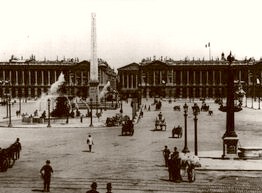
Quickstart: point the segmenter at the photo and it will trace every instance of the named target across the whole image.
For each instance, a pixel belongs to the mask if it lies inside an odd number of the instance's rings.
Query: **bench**
[[[241,152],[238,153],[239,158],[246,159],[251,159],[249,158],[253,159],[251,158],[256,159],[262,159],[262,147],[242,147],[237,149]]]

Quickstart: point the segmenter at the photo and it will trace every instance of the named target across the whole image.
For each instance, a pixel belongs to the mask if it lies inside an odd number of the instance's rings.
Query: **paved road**
[[[167,131],[153,131],[154,127],[153,121],[158,112],[153,110],[144,113],[144,117],[136,124],[134,136],[120,136],[121,131],[119,127],[106,128],[107,127],[91,128],[85,127],[79,128],[67,127],[37,128],[33,127],[25,128],[0,128],[1,133],[0,137],[1,147],[7,146],[19,136],[21,140],[23,147],[21,159],[16,162],[14,166],[4,173],[0,173],[0,192],[10,193],[17,192],[25,193],[27,192],[38,191],[42,189],[42,182],[39,174],[39,170],[46,160],[50,159],[55,172],[52,179],[51,192],[85,192],[89,187],[92,181],[97,181],[98,185],[98,191],[105,192],[106,183],[111,181],[114,193],[179,192],[262,192],[261,181],[262,172],[234,171],[197,171],[197,181],[189,184],[184,177],[184,182],[177,184],[168,181],[168,173],[164,165],[161,149],[167,144],[171,149],[176,145],[180,151],[184,144],[184,138],[178,139],[170,138],[173,125],[181,124],[183,127],[183,112],[174,112],[171,105],[167,103],[163,103],[162,112],[166,118],[168,124]],[[225,118],[224,114],[214,110],[214,117],[209,117],[206,113],[202,113],[199,117],[199,128],[204,131],[199,140],[199,151],[221,150],[221,137],[224,133],[225,123],[221,120]],[[188,139],[189,149],[193,151],[193,116],[189,115],[188,126],[189,134]],[[94,146],[93,153],[87,152],[86,138],[90,132],[94,138]],[[129,104],[125,104],[124,109],[124,113],[130,113]],[[103,115],[102,121],[107,116],[111,115],[113,112],[106,111]],[[255,123],[257,127],[261,126],[260,123]],[[254,141],[259,140],[254,137]]]

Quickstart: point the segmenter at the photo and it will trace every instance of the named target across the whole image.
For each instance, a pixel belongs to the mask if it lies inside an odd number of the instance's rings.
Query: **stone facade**
[[[138,94],[144,97],[164,97],[187,98],[197,98],[204,97],[209,98],[226,97],[227,75],[227,70],[228,62],[224,60],[210,61],[182,61],[154,60],[152,61],[144,61],[140,63],[134,63],[118,68],[118,87],[120,94],[124,97],[131,97]],[[244,60],[246,61],[236,61],[233,63],[234,75],[234,81],[241,81],[242,85],[248,96],[260,96],[262,71],[262,62],[250,61]]]
[[[51,85],[56,82],[61,72],[63,73],[65,78],[66,84],[66,91],[68,95],[84,97],[88,97],[89,84],[90,76],[90,62],[86,61],[78,62],[50,61],[26,61],[22,62],[0,62],[0,79],[2,82],[0,89],[0,95],[1,99],[7,93],[11,95],[11,97],[40,97],[42,93],[47,92]],[[115,72],[110,67],[107,63],[99,63],[98,71],[99,85],[100,90],[110,81],[111,86],[116,90],[116,80],[117,76]],[[7,80],[10,83],[2,83]]]

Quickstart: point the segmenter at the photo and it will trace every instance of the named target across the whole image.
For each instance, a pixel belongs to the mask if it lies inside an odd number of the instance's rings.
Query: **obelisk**
[[[90,71],[89,90],[89,99],[93,102],[98,102],[98,95],[99,91],[98,84],[99,86],[98,73],[98,67],[97,52],[96,33],[96,15],[95,13],[91,13],[91,56],[90,67]]]

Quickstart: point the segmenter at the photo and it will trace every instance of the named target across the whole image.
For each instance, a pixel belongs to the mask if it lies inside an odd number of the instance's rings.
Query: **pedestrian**
[[[20,144],[20,140],[21,139],[17,138],[14,144],[15,150],[15,151],[14,155],[15,159],[19,159],[20,157],[20,152],[22,149],[21,142]]]
[[[179,156],[179,151],[176,155],[175,157],[174,155],[174,175],[173,173],[174,177],[174,181],[178,183],[182,181],[182,178],[180,173],[181,167],[181,158]]]
[[[172,153],[168,160],[168,169],[169,177],[169,181],[174,181],[174,162],[173,155]]]
[[[107,187],[106,185],[107,192],[105,193],[112,193],[112,184],[111,183],[107,183]]]
[[[45,165],[41,168],[40,172],[41,174],[42,179],[43,177],[44,183],[44,188],[43,192],[49,192],[50,190],[51,174],[52,172],[53,174],[53,170],[50,164],[50,160],[47,160]]]
[[[89,135],[87,141],[87,143],[89,147],[89,152],[93,151],[92,150],[92,145],[94,145],[93,139],[89,133]]]
[[[91,190],[89,190],[85,193],[98,193],[100,192],[96,191],[97,187],[97,183],[95,182],[93,182],[90,187],[91,187]]]
[[[174,147],[173,157],[175,158],[179,156],[179,152],[177,151],[177,147]]]
[[[168,164],[168,158],[169,160],[170,151],[167,146],[166,144],[165,147],[163,151],[163,154],[165,162],[165,165],[167,168]]]

